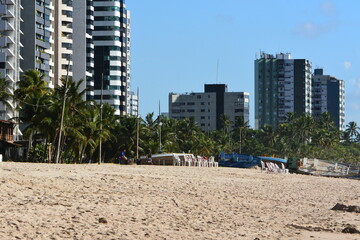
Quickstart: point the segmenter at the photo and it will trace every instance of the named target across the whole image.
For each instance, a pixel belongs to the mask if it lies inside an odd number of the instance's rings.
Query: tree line
[[[320,117],[315,119],[310,115],[301,115],[289,114],[286,122],[279,125],[277,130],[270,126],[266,126],[259,130],[251,129],[248,123],[240,117],[233,123],[226,114],[219,117],[221,129],[207,132],[203,132],[193,118],[188,118],[180,120],[171,119],[165,116],[156,116],[152,113],[147,114],[143,119],[135,116],[117,116],[113,107],[106,103],[102,105],[94,101],[84,101],[85,90],[80,90],[81,81],[76,82],[69,78],[62,79],[62,85],[51,89],[44,79],[45,75],[35,70],[27,70],[22,76],[17,88],[12,94],[8,90],[10,85],[5,78],[0,78],[0,101],[9,106],[8,101],[13,98],[17,103],[17,108],[19,115],[14,121],[20,122],[23,127],[23,134],[28,143],[28,151],[22,160],[36,162],[54,162],[60,152],[59,163],[77,163],[100,162],[115,162],[121,151],[126,150],[128,158],[134,158],[138,155],[154,154],[160,152],[189,152],[196,155],[209,156],[218,156],[221,151],[229,153],[234,152],[255,155],[262,155],[282,157],[303,157],[325,159],[341,162],[358,163],[360,158],[360,141],[359,128],[355,122],[351,122],[346,126],[346,130],[342,132],[337,129],[328,113],[323,113]]]

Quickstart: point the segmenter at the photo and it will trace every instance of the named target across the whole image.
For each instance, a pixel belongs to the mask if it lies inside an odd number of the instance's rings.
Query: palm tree
[[[311,135],[315,126],[315,124],[314,120],[312,116],[308,114],[304,114],[297,118],[292,126],[295,131],[294,137],[295,136],[297,136],[300,144],[305,144],[309,143],[311,139]]]
[[[45,76],[45,74],[40,72],[36,70],[27,70],[22,76],[21,80],[18,83],[18,88],[15,92],[15,98],[19,101],[25,101],[25,103],[28,98],[35,96],[40,96],[45,95],[50,93],[50,89],[48,87],[48,83],[44,80]]]
[[[201,131],[199,127],[195,121],[194,118],[186,118],[178,122],[177,129],[177,138],[180,150],[184,152],[193,152],[194,149],[196,144],[197,138],[196,139],[197,136]]]
[[[178,152],[180,151],[179,146],[177,141],[176,128],[177,122],[175,119],[171,119],[165,116],[164,115],[161,119],[162,124],[161,128],[162,146],[164,152]]]
[[[276,143],[277,139],[277,135],[275,130],[273,129],[272,125],[265,125],[261,130],[263,137],[264,142],[270,147],[274,147]]]
[[[13,94],[11,94],[9,90],[10,90],[13,88],[9,85],[11,85],[11,81],[10,81],[5,78],[0,78],[0,102],[4,103],[2,104],[4,105],[11,110],[14,108],[10,102],[11,100],[12,102]]]
[[[44,79],[45,75],[39,71],[33,70],[28,70],[23,74],[21,79],[18,83],[18,89],[14,93],[15,100],[19,102],[18,106],[19,110],[19,119],[26,125],[24,134],[29,137],[28,149],[27,153],[29,153],[31,149],[32,145],[32,140],[34,133],[38,132],[41,125],[40,122],[40,117],[41,113],[45,108],[49,106],[49,97],[51,93],[50,89],[47,87],[47,83]]]
[[[342,131],[342,135],[341,137],[343,141],[347,144],[350,144],[352,142],[352,138],[351,137],[350,132],[345,130],[346,131]]]
[[[119,120],[118,131],[120,135],[118,137],[117,135],[119,144],[118,151],[121,151],[125,149],[130,156],[134,157],[136,152],[137,124],[137,118],[134,116],[120,116]]]
[[[80,85],[82,84],[83,80],[76,82],[70,77],[64,77],[60,80],[62,81],[62,85],[56,87],[54,97],[57,100],[53,109],[57,109],[59,118],[58,117],[57,125],[56,138],[53,140],[58,142],[58,144],[54,144],[54,146],[58,146],[61,149],[54,149],[54,153],[60,151],[64,150],[67,133],[66,129],[71,129],[73,123],[80,111],[85,107],[86,101],[83,100],[86,89],[80,90]],[[64,102],[66,104],[63,106]],[[61,156],[59,160],[61,161]],[[63,130],[61,131],[62,126]],[[61,136],[61,139],[58,138]],[[62,118],[63,116],[63,122]]]
[[[230,131],[230,127],[232,123],[228,115],[224,114],[223,114],[219,116],[219,126],[223,134],[223,137],[227,139],[228,143],[226,145],[225,143],[225,148],[229,150],[232,150],[231,136]]]
[[[356,122],[352,121],[353,122],[349,122],[346,127],[347,127],[345,131],[346,132],[347,132],[352,142],[355,142],[357,139],[359,135],[359,130],[360,128],[358,127]]]
[[[233,130],[234,142],[240,141],[239,142],[239,153],[243,152],[242,151],[242,146],[246,143],[246,139],[247,131],[249,128],[249,122],[247,121],[245,122],[243,117],[237,117],[235,120],[235,122]]]
[[[196,137],[197,139],[195,148],[193,152],[194,154],[204,156],[211,156],[216,155],[221,151],[217,151],[215,148],[216,143],[215,142],[209,135],[202,132],[199,132]]]

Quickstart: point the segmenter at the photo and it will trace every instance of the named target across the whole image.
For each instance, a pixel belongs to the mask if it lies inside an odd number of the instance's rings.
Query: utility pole
[[[160,104],[160,99],[159,102],[159,118],[158,116],[159,124],[159,153],[162,153],[162,149],[161,136],[161,128],[162,124],[161,119]]]
[[[101,162],[102,156],[102,122],[103,106],[103,74],[102,72],[101,79],[101,91],[100,108],[100,132],[99,149],[99,159],[98,164],[102,163]]]
[[[56,160],[56,164],[60,163],[59,162],[60,152],[61,141],[62,137],[62,133],[64,117],[65,112],[66,96],[68,91],[67,87],[68,81],[69,70],[70,64],[70,57],[68,62],[67,69],[67,73],[65,81],[65,87],[64,91],[63,102],[61,118],[59,133],[57,148]]]
[[[137,88],[137,133],[136,148],[136,158],[138,161],[139,157],[139,120],[140,122],[139,115],[139,88]]]
[[[240,126],[239,130],[240,128],[240,137],[239,135],[240,140],[239,138],[240,142],[239,140],[240,145],[239,150],[239,154],[241,154],[242,148],[241,144],[242,146],[242,129]]]

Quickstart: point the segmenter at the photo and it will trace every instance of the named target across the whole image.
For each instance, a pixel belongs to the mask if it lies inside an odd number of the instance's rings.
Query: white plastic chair
[[[197,166],[197,158],[193,155],[191,154],[190,156],[192,160],[193,166]]]
[[[269,173],[269,169],[266,167],[264,162],[262,160],[261,163],[261,171],[264,171],[265,173]]]
[[[197,165],[198,167],[202,167],[203,165],[203,160],[202,156],[197,156]]]
[[[271,162],[267,162],[265,163],[267,167],[269,173],[279,173],[278,169],[280,168],[275,164]]]
[[[209,162],[207,158],[203,158],[203,167],[209,167]]]
[[[289,169],[286,169],[283,163],[281,163],[283,173],[288,174],[289,174]]]
[[[218,162],[215,161],[215,157],[213,156],[211,156],[209,160],[209,164],[210,164],[214,167],[218,167]]]
[[[173,157],[175,167],[176,166],[181,166],[181,160],[179,156],[175,154]]]
[[[192,161],[191,157],[185,154],[184,157],[185,162],[185,166],[191,166],[192,165]]]

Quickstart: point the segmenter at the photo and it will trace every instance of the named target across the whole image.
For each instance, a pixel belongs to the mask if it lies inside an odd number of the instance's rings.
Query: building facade
[[[227,115],[230,121],[234,123],[237,117],[243,117],[245,122],[249,122],[249,93],[245,92],[227,92],[227,85],[223,84],[205,84],[204,93],[177,94],[173,93],[169,93],[169,117],[179,120],[191,117],[198,123],[200,128],[204,131],[211,131],[220,128],[219,119],[221,115]]]
[[[126,9],[125,0],[76,0],[37,0],[24,2],[24,9],[22,13],[25,19],[21,27],[25,32],[23,39],[26,45],[22,50],[25,56],[22,65],[24,70],[35,69],[45,74],[45,79],[49,82],[49,86],[53,87],[62,84],[61,79],[67,77],[71,77],[76,81],[83,80],[80,90],[87,90],[83,100],[100,100],[102,92],[104,101],[114,107],[117,115],[126,115],[130,110],[130,103],[131,99],[130,92],[130,12]]]
[[[267,125],[272,125],[275,129],[281,123],[285,122],[287,117],[288,113],[303,114],[312,114],[312,102],[311,98],[312,92],[312,82],[311,61],[304,59],[292,59],[290,54],[277,54],[276,56],[264,53],[261,53],[260,58],[255,60],[255,129],[259,129]]]
[[[114,107],[116,115],[127,115],[128,95],[130,84],[130,12],[126,9],[125,0],[108,1],[104,0],[93,0],[94,10],[94,29],[93,33],[94,53],[94,99],[97,100],[101,99],[101,92],[103,95],[103,101]]]
[[[22,46],[21,41],[21,33],[20,24],[22,20],[21,17],[21,12],[22,6],[20,0],[14,0],[10,1],[0,1],[0,45],[1,49],[0,54],[0,71],[1,77],[5,78],[8,82],[8,92],[13,93],[16,89],[17,85],[16,84],[20,79],[20,75],[22,71],[20,64],[22,57],[20,53],[20,50]],[[9,106],[0,102],[0,119],[8,120],[18,116],[18,112],[16,110],[16,103],[10,99],[8,100]],[[14,134],[14,139],[18,140],[22,135],[17,125],[15,125]]]
[[[45,74],[45,80],[49,83],[49,87],[53,87],[62,84],[61,79],[67,76],[72,77],[72,68],[73,42],[72,38],[73,30],[73,0],[67,0],[57,1],[55,0],[38,0],[34,1],[23,1],[23,7],[22,16],[24,20],[21,25],[23,33],[22,39],[24,44],[24,48],[22,48],[23,59],[21,62],[21,66],[24,71],[31,69],[37,70]]]
[[[74,13],[73,18],[73,27],[75,30],[73,33],[73,79],[76,81],[83,80],[82,84],[80,87],[82,90],[87,89],[85,97],[84,95],[84,100],[94,100],[94,46],[93,41],[94,19],[94,8],[92,0],[78,0],[73,2],[73,9]]]
[[[128,94],[128,107],[127,111],[128,115],[134,116],[138,116],[139,112],[138,113],[138,108],[139,104],[138,95],[137,95],[132,91],[131,90]]]
[[[343,80],[340,80],[332,76],[323,74],[323,69],[315,69],[314,71],[312,85],[312,95],[313,117],[318,118],[323,112],[328,112],[332,118],[337,128],[342,131],[345,130],[345,84]]]
[[[54,68],[53,66],[54,74],[54,86],[62,85],[61,78],[72,77],[73,61],[72,57],[73,55],[73,49],[68,46],[72,46],[73,42],[73,0],[64,0],[60,1],[56,0],[53,0],[54,7],[53,14],[54,18],[53,25],[54,29],[53,33],[53,37],[54,43],[52,47],[54,51]]]
[[[21,50],[23,58],[21,62],[21,68],[25,71],[30,69],[34,69],[44,73],[46,81],[50,83],[50,78],[53,78],[53,69],[50,63],[53,57],[53,51],[51,51],[51,35],[53,31],[52,24],[52,14],[53,8],[51,0],[39,0],[35,1],[23,1],[23,5],[22,18],[26,20],[21,23],[22,34],[21,41],[24,47]]]

